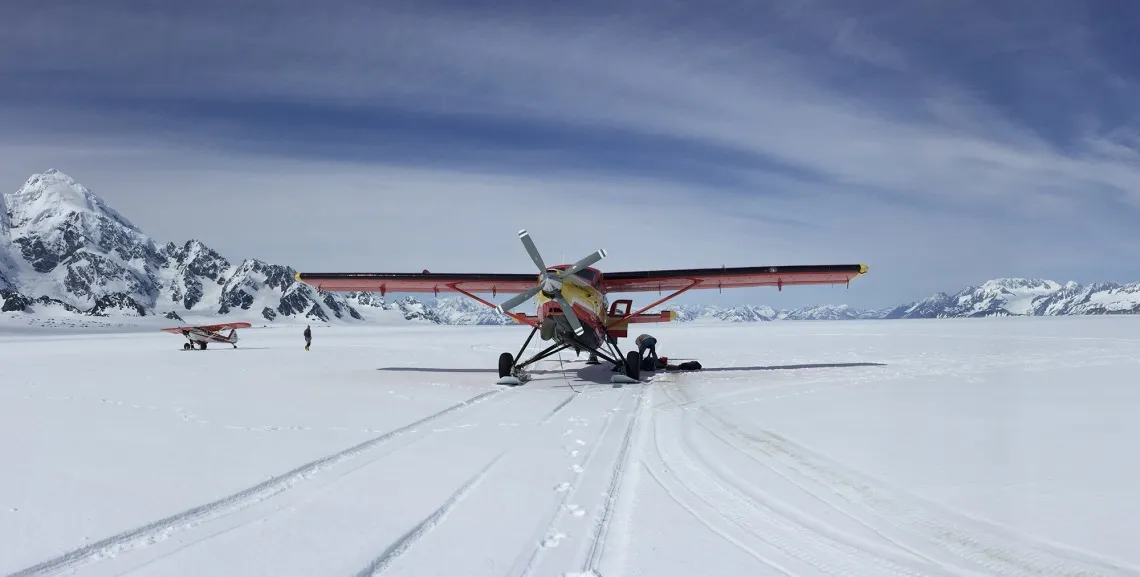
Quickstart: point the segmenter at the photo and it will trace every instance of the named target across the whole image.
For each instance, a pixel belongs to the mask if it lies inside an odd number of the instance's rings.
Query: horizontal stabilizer
[[[615,324],[646,323],[670,322],[676,319],[677,314],[676,311],[662,311],[659,313],[643,313],[621,319]]]

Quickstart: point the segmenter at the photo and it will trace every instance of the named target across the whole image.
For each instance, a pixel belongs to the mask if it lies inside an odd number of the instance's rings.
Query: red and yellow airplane
[[[525,228],[517,233],[539,272],[538,276],[531,274],[455,273],[297,273],[295,279],[324,291],[345,291],[413,293],[460,293],[510,316],[520,323],[534,327],[517,355],[505,352],[499,356],[499,378],[518,376],[524,367],[568,348],[590,351],[592,363],[601,357],[621,368],[630,379],[639,380],[640,360],[638,351],[629,351],[623,356],[617,345],[617,338],[627,336],[629,323],[671,322],[676,316],[671,310],[649,315],[644,312],[690,290],[774,286],[844,284],[867,272],[867,266],[862,264],[838,265],[728,267],[673,270],[652,270],[604,273],[590,266],[606,256],[606,250],[600,250],[571,265],[546,265]],[[632,300],[626,299],[609,302],[607,294],[668,290],[672,293],[631,313]],[[554,341],[552,345],[525,361],[518,360],[537,331],[543,341]],[[532,316],[510,310],[537,296],[537,314]],[[516,294],[498,306],[474,293]],[[616,353],[612,358],[604,348]]]

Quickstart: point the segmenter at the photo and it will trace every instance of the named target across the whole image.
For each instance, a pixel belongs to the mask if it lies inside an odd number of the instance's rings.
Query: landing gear
[[[591,352],[586,364],[593,365],[600,364],[600,358],[612,364],[615,372],[621,371],[621,375],[615,375],[614,379],[627,379],[623,382],[638,382],[640,375],[640,354],[635,351],[629,351],[623,356],[615,344],[616,339],[607,338],[604,342],[613,354],[612,356],[599,349],[591,347],[571,336],[565,336],[561,340],[539,352],[527,360],[520,362],[521,357],[536,333],[541,333],[543,327],[539,326],[533,329],[516,356],[504,351],[500,356],[498,362],[499,384],[516,386],[529,379],[523,371],[524,367],[549,357],[563,350],[572,349],[579,351],[585,350]]]
[[[514,364],[514,358],[509,352],[505,352],[500,355],[498,363],[498,370],[500,378],[511,376],[512,369]]]
[[[192,348],[192,344],[191,342],[187,342],[183,344],[183,350],[191,350]]]
[[[625,358],[625,375],[634,380],[639,380],[640,374],[640,354],[635,351],[627,351]]]

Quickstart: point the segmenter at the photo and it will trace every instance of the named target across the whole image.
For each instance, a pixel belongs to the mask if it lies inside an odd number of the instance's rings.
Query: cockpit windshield
[[[584,280],[591,284],[593,284],[597,279],[597,272],[589,269],[581,269],[575,274]]]
[[[596,285],[599,276],[597,271],[589,269],[582,269],[573,274],[584,282],[591,285]],[[559,267],[563,270],[570,267]]]

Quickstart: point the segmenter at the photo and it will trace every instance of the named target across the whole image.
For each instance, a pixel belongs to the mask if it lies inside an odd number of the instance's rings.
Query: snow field
[[[153,575],[630,575],[1140,575],[1140,502],[1134,490],[1140,470],[1127,450],[1139,431],[1140,392],[1133,379],[1140,357],[1140,318],[1053,318],[649,325],[663,356],[700,359],[704,372],[655,374],[642,384],[613,387],[608,366],[587,366],[571,352],[540,364],[526,386],[505,389],[494,385],[497,355],[522,345],[526,327],[403,326],[314,328],[313,351],[304,352],[300,328],[242,330],[239,346],[182,352],[180,338],[155,331],[109,334],[0,331],[0,454],[8,474],[0,477],[0,574]]]

